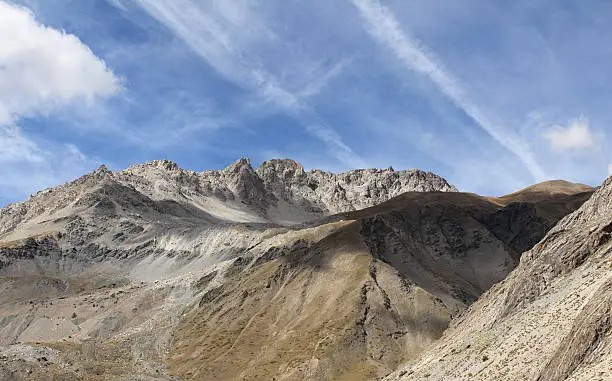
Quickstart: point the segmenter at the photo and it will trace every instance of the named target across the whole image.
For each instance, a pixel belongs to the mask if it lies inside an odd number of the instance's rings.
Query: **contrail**
[[[439,59],[423,45],[404,31],[391,11],[377,0],[352,0],[365,23],[365,28],[368,34],[379,44],[390,50],[405,67],[428,77],[456,106],[462,110],[496,141],[519,158],[535,179],[539,181],[548,177],[537,162],[533,153],[527,143],[514,133],[492,122],[470,98],[458,80],[447,70]]]
[[[218,9],[205,9],[202,5],[189,0],[133,0],[144,10],[167,27],[213,68],[227,80],[252,91],[261,99],[272,104],[300,121],[309,133],[323,142],[337,159],[350,167],[365,167],[365,163],[353,150],[344,143],[341,137],[333,128],[322,121],[300,95],[287,90],[273,74],[258,64],[256,52],[250,51],[249,40],[260,36],[264,39],[270,32],[257,16],[244,7],[242,11],[249,16],[237,24],[226,21],[226,15],[220,14]]]

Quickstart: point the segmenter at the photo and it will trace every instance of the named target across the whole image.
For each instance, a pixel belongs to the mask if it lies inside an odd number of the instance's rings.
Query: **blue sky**
[[[542,180],[560,178],[598,186],[612,169],[611,149],[612,51],[608,40],[612,33],[612,3],[607,1],[572,1],[538,0],[505,2],[426,0],[419,1],[371,0],[303,1],[287,0],[40,0],[0,1],[0,204],[19,201],[40,189],[66,182],[104,163],[115,170],[152,159],[171,159],[187,170],[219,169],[245,155],[256,165],[268,158],[291,157],[307,167],[338,171],[366,167],[418,168],[438,173],[461,190],[498,196]]]

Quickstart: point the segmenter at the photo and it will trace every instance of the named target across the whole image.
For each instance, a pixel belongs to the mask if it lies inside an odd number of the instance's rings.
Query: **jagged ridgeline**
[[[269,160],[254,170],[245,158],[222,170],[198,172],[183,170],[170,161],[154,161],[114,173],[103,167],[70,183],[38,193],[26,201],[6,207],[0,213],[0,379],[63,379],[310,380],[367,380],[385,376],[437,343],[446,328],[491,286],[502,280],[521,262],[521,254],[535,246],[558,221],[581,206],[594,192],[591,187],[559,181],[543,183],[498,199],[459,192],[438,175],[418,170],[403,171],[368,169],[335,174],[318,170],[308,171],[292,160]],[[517,288],[513,295],[520,300],[523,292]]]
[[[207,218],[216,223],[231,222],[247,222],[287,224],[298,223],[339,212],[359,209],[375,205],[408,191],[457,191],[454,187],[435,174],[418,170],[401,171],[368,169],[335,174],[318,170],[307,171],[299,164],[292,160],[268,160],[255,170],[248,159],[241,159],[224,169],[197,172],[180,169],[174,162],[162,160],[134,166],[116,173],[110,172],[105,166],[69,184],[40,192],[25,202],[12,205],[3,210],[0,228],[5,232],[30,219],[46,214],[55,214],[62,209],[95,206],[114,210],[113,205],[126,208],[132,200],[137,203],[134,207],[152,208],[147,202],[158,202],[157,209],[164,207],[186,209],[179,212],[191,211],[194,217]],[[136,196],[140,201],[129,199]]]

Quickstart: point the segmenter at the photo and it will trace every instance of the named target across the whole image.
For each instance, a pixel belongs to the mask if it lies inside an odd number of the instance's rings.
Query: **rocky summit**
[[[153,161],[113,173],[104,166],[68,184],[38,192],[26,201],[0,209],[0,380],[396,380],[608,380],[610,373],[611,323],[612,177],[597,189],[563,181],[547,181],[499,198],[460,192],[438,175],[418,170],[365,169],[336,174],[318,170],[307,171],[293,160],[270,160],[253,169],[248,159],[241,159],[224,169],[199,172],[185,170],[169,160]]]

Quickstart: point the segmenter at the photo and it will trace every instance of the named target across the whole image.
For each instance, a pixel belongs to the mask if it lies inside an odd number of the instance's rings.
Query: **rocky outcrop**
[[[306,172],[301,165],[292,160],[287,159],[281,160],[276,159],[263,162],[256,172],[263,181],[267,190],[278,198],[289,202],[293,202],[311,209],[331,213],[361,209],[376,205],[407,191],[424,192],[434,191],[451,192],[457,192],[456,188],[450,185],[443,179],[432,173],[418,170],[402,171],[372,169],[354,170],[339,174],[335,174],[318,170]]]
[[[611,278],[597,290],[576,318],[569,333],[565,336],[555,352],[541,372],[536,381],[562,381],[567,379],[584,364],[592,364],[605,358],[606,347],[610,358],[609,349],[612,345],[612,278]]]
[[[43,237],[37,238],[29,237],[29,238],[15,242],[5,243],[0,246],[0,270],[12,263],[16,261],[30,260],[39,257],[44,257],[53,256],[59,257],[61,254],[61,250],[58,246],[54,237]]]

